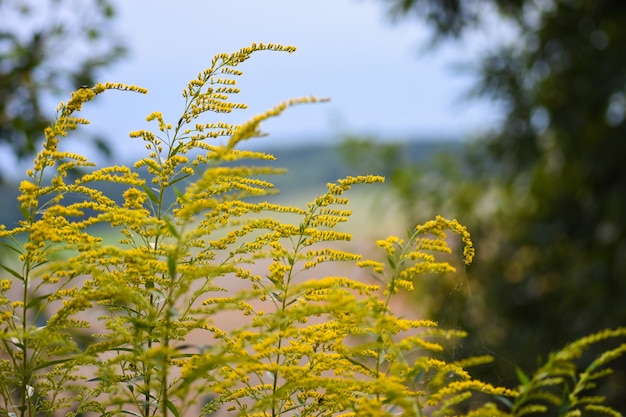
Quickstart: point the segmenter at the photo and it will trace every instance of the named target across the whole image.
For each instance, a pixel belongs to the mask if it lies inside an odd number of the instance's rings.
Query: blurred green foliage
[[[532,370],[539,357],[571,340],[601,328],[626,324],[626,172],[623,161],[626,150],[626,53],[626,2],[599,0],[487,0],[471,2],[459,0],[389,0],[385,2],[397,16],[413,16],[432,24],[435,41],[461,38],[493,17],[492,10],[517,34],[511,40],[493,44],[475,64],[479,80],[473,93],[493,99],[505,113],[500,125],[477,144],[478,151],[431,166],[415,167],[410,160],[397,160],[402,151],[390,152],[388,145],[369,148],[372,153],[386,159],[393,168],[392,182],[412,224],[434,212],[459,218],[471,231],[477,246],[478,261],[467,271],[471,290],[471,308],[464,313],[463,297],[442,282],[428,289],[431,308],[443,310],[433,302],[453,293],[459,297],[459,314],[445,316],[469,330],[474,339],[465,344],[464,349],[488,349],[503,358],[500,378],[512,378],[515,366]],[[626,410],[624,366],[619,366],[606,392],[618,410]]]
[[[43,129],[48,126],[55,115],[49,111],[51,103],[57,102],[57,96],[74,90],[83,85],[93,85],[98,71],[112,64],[124,55],[125,49],[120,42],[111,35],[110,27],[115,14],[112,3],[106,0],[0,0],[0,144],[21,159],[34,154],[36,145],[41,141]],[[111,152],[103,138],[93,137],[93,144],[105,154]]]

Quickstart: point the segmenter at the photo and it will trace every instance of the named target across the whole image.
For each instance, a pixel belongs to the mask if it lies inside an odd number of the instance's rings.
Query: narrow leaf
[[[144,162],[151,168],[157,172],[159,172],[160,173],[162,169],[161,168],[157,163],[152,160],[148,158],[144,158],[143,161]]]
[[[23,278],[19,273],[2,263],[0,263],[0,267],[18,279],[23,281]]]
[[[32,217],[29,209],[24,207],[20,204],[19,207],[19,209],[24,219],[30,222],[32,219]]]
[[[174,278],[176,275],[177,265],[177,261],[174,255],[172,254],[168,254],[168,271],[171,278]]]
[[[171,234],[175,237],[178,238],[180,237],[178,233],[178,232],[173,224],[170,220],[170,219],[166,217],[162,220],[164,220],[166,227]]]
[[[528,385],[530,381],[529,382],[529,377],[525,374],[521,368],[517,367],[515,369],[516,375],[521,384],[524,386]]]
[[[121,413],[129,414],[138,417],[142,417],[142,415],[138,413],[131,410],[121,410]]]
[[[153,202],[157,204],[159,204],[159,201],[156,195],[146,184],[142,184],[142,187],[148,196],[149,199]]]
[[[61,359],[49,361],[45,362],[33,367],[32,369],[34,370],[38,370],[44,368],[59,364],[66,362],[70,360],[70,358],[64,358],[66,359]]]
[[[170,182],[169,183],[170,186],[175,184],[189,177],[190,175],[191,174],[187,174],[175,179]]]
[[[25,308],[28,310],[36,305],[37,305],[43,300],[47,299],[51,294],[45,294],[43,295],[42,295],[35,297],[29,301]]]
[[[351,363],[369,372],[371,369],[370,367],[349,357],[344,357],[344,359],[345,359]]]
[[[425,372],[425,370],[424,369],[420,369],[419,372],[417,372],[413,379],[413,382],[416,383],[424,376]]]
[[[180,417],[180,416],[179,412],[175,406],[171,401],[167,400],[166,403],[167,408],[170,410],[175,417]]]
[[[19,250],[19,249],[12,245],[8,243],[4,242],[0,242],[0,246],[2,246],[15,252],[20,255],[23,253]]]

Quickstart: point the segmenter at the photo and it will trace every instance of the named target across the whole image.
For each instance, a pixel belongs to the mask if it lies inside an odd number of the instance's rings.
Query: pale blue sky
[[[250,105],[248,111],[235,114],[228,121],[240,122],[286,99],[308,95],[331,98],[329,103],[303,106],[289,110],[285,115],[262,126],[270,137],[258,139],[255,145],[261,147],[321,140],[335,140],[343,133],[360,133],[401,140],[418,136],[462,139],[475,134],[493,122],[496,112],[484,103],[462,101],[461,96],[472,84],[471,77],[457,74],[451,69],[454,63],[471,57],[477,47],[470,42],[464,45],[446,47],[431,53],[419,52],[428,44],[429,32],[416,21],[392,25],[381,0],[230,0],[220,1],[182,0],[177,1],[133,0],[118,2],[117,34],[129,45],[130,57],[102,75],[103,81],[116,81],[140,85],[150,89],[148,97],[111,91],[86,111],[93,124],[92,129],[101,129],[115,138],[117,154],[123,155],[142,146],[127,138],[128,131],[146,127],[143,121],[148,113],[159,109],[173,125],[178,119],[184,103],[180,92],[190,79],[207,66],[215,53],[234,51],[253,42],[292,44],[299,49],[294,54],[261,52],[242,65],[244,76],[238,81],[242,92],[237,99]],[[223,115],[215,115],[215,120],[224,120]]]

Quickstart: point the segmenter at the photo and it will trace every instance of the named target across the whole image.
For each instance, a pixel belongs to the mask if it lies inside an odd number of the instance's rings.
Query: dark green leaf
[[[48,367],[59,364],[64,363],[70,360],[70,358],[63,358],[65,359],[61,359],[50,361],[45,362],[37,365],[32,368],[34,370],[42,369]]]
[[[21,255],[23,253],[19,249],[12,245],[8,243],[4,242],[0,242],[0,246],[2,246],[17,253],[17,254]]]
[[[136,412],[129,410],[121,410],[121,413],[129,414],[134,416],[137,417],[142,417],[142,415]]]
[[[175,417],[180,417],[180,416],[179,412],[175,406],[171,401],[167,400],[166,403],[167,408],[170,410]]]
[[[170,182],[169,183],[170,186],[175,184],[189,177],[190,175],[191,174],[187,174],[175,179]]]
[[[413,378],[413,382],[416,383],[422,378],[425,373],[425,371],[424,369],[420,369],[415,375]]]
[[[2,263],[0,263],[0,268],[4,269],[5,270],[18,279],[23,281],[23,277],[17,272]]]
[[[146,184],[142,184],[142,187],[143,189],[146,193],[149,199],[153,202],[157,204],[159,204],[159,200],[152,190]]]
[[[161,171],[161,168],[157,163],[152,160],[148,158],[143,159],[143,161],[151,168],[158,173],[162,172]]]
[[[27,303],[25,309],[27,309],[27,310],[37,305],[43,300],[47,299],[51,294],[45,294],[33,298]]]
[[[168,254],[168,271],[170,275],[172,278],[176,276],[177,265],[177,261],[176,257],[172,254]]]
[[[162,220],[164,220],[166,227],[171,234],[175,237],[178,238],[180,237],[174,225],[170,220],[170,219],[166,217]]]

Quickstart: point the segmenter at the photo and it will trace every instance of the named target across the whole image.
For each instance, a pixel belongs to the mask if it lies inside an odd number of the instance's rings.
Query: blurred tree
[[[483,142],[488,151],[479,160],[491,168],[474,172],[471,184],[468,175],[456,175],[457,194],[448,198],[459,203],[456,215],[473,233],[480,259],[470,270],[471,285],[479,286],[484,300],[476,301],[481,311],[465,318],[464,326],[485,346],[525,369],[533,369],[538,357],[576,338],[604,327],[626,325],[626,166],[623,161],[626,154],[626,2],[619,0],[384,0],[396,17],[413,16],[432,24],[435,41],[461,38],[496,16],[506,22],[516,35],[510,41],[493,44],[477,65],[480,81],[473,92],[494,99],[504,111],[502,122]],[[609,394],[619,410],[626,410],[624,369],[616,374]],[[514,375],[510,364],[503,367],[503,377]],[[467,197],[468,188],[476,192],[473,204]],[[479,191],[490,189],[491,199]],[[488,206],[488,216],[481,213]]]
[[[0,0],[0,145],[3,152],[11,151],[20,159],[32,154],[43,132],[53,115],[47,109],[57,101],[56,96],[61,93],[66,94],[84,85],[92,85],[98,70],[108,66],[124,55],[125,48],[111,36],[110,25],[114,16],[113,6],[109,0]],[[110,151],[102,138],[93,138],[94,145],[106,154]],[[49,103],[45,101],[53,98]]]

